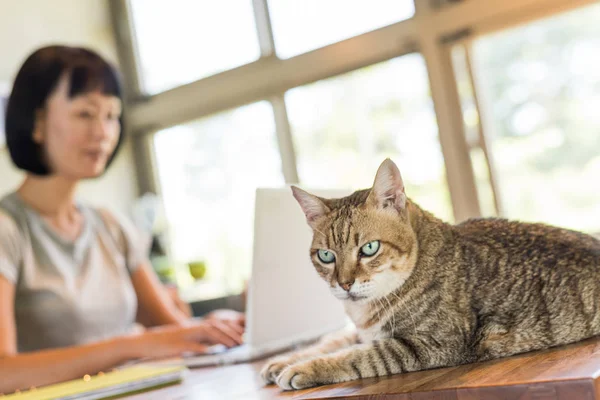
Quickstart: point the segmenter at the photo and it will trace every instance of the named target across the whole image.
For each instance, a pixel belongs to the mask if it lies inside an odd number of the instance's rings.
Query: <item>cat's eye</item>
[[[361,247],[361,254],[368,257],[371,256],[375,255],[378,251],[380,247],[380,242],[376,240],[377,241],[372,241],[368,243]]]
[[[317,253],[318,257],[320,261],[326,264],[333,263],[335,260],[335,255],[331,252],[327,250],[320,249]]]

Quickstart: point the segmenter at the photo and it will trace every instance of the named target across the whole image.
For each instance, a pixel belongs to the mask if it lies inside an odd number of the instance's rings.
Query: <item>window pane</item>
[[[444,162],[438,139],[438,134],[424,61],[421,55],[412,54],[309,85],[291,90],[285,95],[297,152],[298,168],[301,182],[310,187],[347,187],[356,189],[371,187],[378,166],[388,156],[398,163],[407,187],[407,195],[426,209],[447,220],[452,220],[451,207],[446,183]]]
[[[260,52],[254,19],[252,0],[222,0],[209,2],[193,0],[130,0],[142,78],[145,92],[152,94],[254,61],[259,58]]]
[[[600,55],[600,6],[596,5],[479,39],[474,49],[475,60],[486,111],[490,118],[491,151],[494,155],[505,213],[508,217],[530,221],[541,221],[556,225],[592,232],[600,230],[600,192],[597,187],[600,170]]]
[[[184,125],[162,130],[156,134],[154,142],[158,171],[169,229],[173,257],[179,263],[178,278],[181,287],[191,286],[183,294],[188,298],[215,296],[238,291],[250,273],[255,189],[259,186],[276,186],[284,183],[281,171],[281,162],[277,146],[273,114],[270,103],[260,102]],[[191,279],[185,263],[198,260],[207,262],[207,278],[189,286]]]
[[[278,57],[287,58],[334,43],[412,17],[414,13],[414,7],[413,0],[321,0],[269,0],[269,6]]]

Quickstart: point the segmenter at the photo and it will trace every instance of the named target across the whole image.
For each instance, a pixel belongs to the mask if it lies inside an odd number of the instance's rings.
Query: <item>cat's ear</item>
[[[324,202],[320,198],[294,186],[291,187],[294,196],[300,205],[305,215],[308,223],[312,228],[315,222],[315,221],[329,212],[330,210]]]
[[[406,197],[404,184],[399,170],[395,163],[389,159],[384,160],[378,169],[374,183],[368,200],[374,205],[380,208],[392,206],[398,210],[403,210],[406,205]]]

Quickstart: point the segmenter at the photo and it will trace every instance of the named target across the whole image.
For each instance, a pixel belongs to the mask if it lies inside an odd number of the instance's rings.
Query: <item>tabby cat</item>
[[[340,199],[322,199],[297,188],[292,189],[314,233],[310,256],[319,275],[327,282],[334,296],[340,299],[357,329],[327,337],[311,348],[269,360],[261,373],[263,380],[288,390],[487,360],[574,342],[600,334],[600,241],[588,235],[545,225],[514,222],[502,219],[472,219],[457,225],[444,223],[406,197],[400,170],[389,158],[379,166],[373,187]]]

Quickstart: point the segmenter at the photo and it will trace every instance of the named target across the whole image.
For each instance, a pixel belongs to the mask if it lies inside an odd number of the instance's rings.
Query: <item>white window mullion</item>
[[[270,99],[272,105],[275,118],[275,123],[277,134],[277,138],[281,157],[283,174],[286,183],[299,183],[299,179],[297,169],[296,155],[286,106],[283,95],[279,96],[275,96]]]
[[[488,144],[488,132],[490,124],[487,119],[485,111],[483,111],[481,106],[482,102],[480,97],[481,93],[473,68],[472,53],[472,42],[470,41],[464,45],[466,70],[472,89],[474,104],[478,117],[477,130],[478,128],[478,143],[483,153],[488,171],[488,175],[493,197],[495,210],[498,216],[502,216],[503,212],[499,186],[495,166],[493,155],[490,151]]]
[[[427,65],[431,91],[439,130],[439,138],[445,162],[448,184],[454,212],[455,220],[459,222],[469,218],[481,216],[475,177],[469,153],[469,147],[465,138],[462,112],[458,90],[451,57],[450,44],[442,43],[440,38],[430,27],[426,22],[433,11],[429,5],[421,1],[416,1],[416,7],[420,44],[420,49]]]
[[[275,49],[273,32],[268,7],[267,0],[253,0],[253,4],[254,14],[261,55],[262,58],[275,56]]]
[[[286,183],[299,183],[295,153],[289,120],[283,94],[274,96],[269,99],[273,109],[278,144],[282,165],[282,171]],[[258,37],[261,50],[261,58],[277,58],[275,51],[274,37],[267,0],[253,0],[253,4]]]

